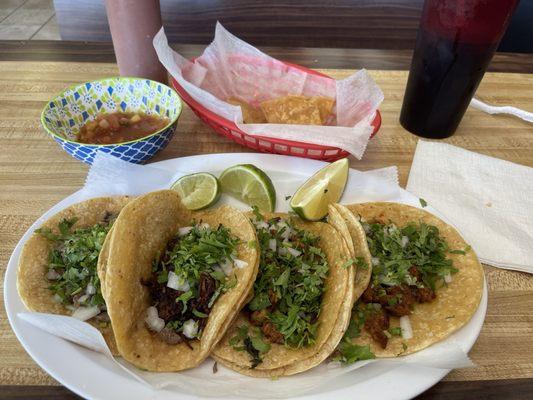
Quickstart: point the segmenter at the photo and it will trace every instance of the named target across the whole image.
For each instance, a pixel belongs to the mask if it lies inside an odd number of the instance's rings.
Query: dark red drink
[[[451,136],[455,131],[465,112],[486,70],[519,0],[426,0],[423,12],[403,103],[400,120],[403,127],[416,135],[429,138],[443,138]]]

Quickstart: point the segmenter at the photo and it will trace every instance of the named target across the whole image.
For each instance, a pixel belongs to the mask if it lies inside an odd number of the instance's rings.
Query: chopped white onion
[[[236,258],[233,260],[235,267],[236,267],[240,269],[246,268],[248,265],[249,264],[245,261]]]
[[[269,229],[269,224],[267,222],[263,221],[256,221],[255,224],[256,228],[261,229]]]
[[[153,306],[147,308],[145,321],[148,326],[149,329],[156,332],[160,332],[165,326],[165,321],[161,318],[159,318],[157,308]]]
[[[278,255],[285,256],[288,252],[286,247],[284,246],[279,246],[277,250]]]
[[[51,269],[47,272],[46,277],[49,280],[56,280],[61,276],[58,272],[53,269]]]
[[[281,234],[281,237],[285,240],[286,240],[290,237],[292,233],[292,229],[283,221],[279,221],[277,225],[279,230],[280,230],[283,228],[285,228]]]
[[[187,235],[193,228],[192,226],[186,226],[188,227],[183,227],[179,228],[178,233],[179,237]]]
[[[175,290],[186,292],[190,289],[190,286],[187,280],[182,276],[176,274],[172,271],[168,271],[168,279],[167,284],[166,286]]]
[[[450,273],[448,273],[448,274],[444,276],[444,281],[448,284],[452,282],[452,277]]]
[[[401,247],[404,248],[406,247],[409,242],[409,238],[406,236],[402,236],[401,241]]]
[[[96,293],[96,289],[94,285],[90,283],[89,283],[86,288],[86,294],[88,295],[92,295]]]
[[[54,293],[53,300],[53,301],[57,303],[61,303],[62,301],[61,295],[60,297],[57,293],[55,295]]]
[[[277,247],[277,243],[276,239],[269,239],[269,241],[268,246],[271,251],[275,252]]]
[[[394,233],[394,232],[398,230],[398,229],[395,224],[391,224],[388,228],[388,231],[386,233],[388,232],[389,235]]]
[[[400,323],[402,338],[408,340],[406,339],[410,339],[413,337],[413,333],[410,321],[409,316],[403,316],[401,317],[400,318]]]
[[[86,294],[85,294],[81,296],[77,299],[77,303],[81,304],[84,303],[89,299],[90,295]]]
[[[379,265],[380,261],[379,258],[375,257],[372,257],[371,261],[373,266],[375,266]]]
[[[202,223],[199,225],[200,229],[209,229],[210,227],[210,225],[209,224],[204,222],[205,223]]]
[[[94,306],[90,307],[80,307],[76,309],[75,310],[71,316],[82,321],[86,321],[94,317],[100,313],[98,306]]]
[[[198,332],[198,322],[191,319],[188,319],[183,325],[183,333],[187,338],[191,339],[195,338]]]
[[[233,264],[230,260],[226,258],[223,262],[220,263],[220,266],[222,270],[226,276],[230,276],[232,274],[233,270]]]
[[[297,257],[301,255],[302,254],[301,251],[295,249],[290,247],[288,247],[287,250],[292,256]]]

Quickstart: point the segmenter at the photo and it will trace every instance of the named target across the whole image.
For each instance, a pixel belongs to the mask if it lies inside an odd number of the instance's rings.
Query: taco
[[[115,334],[118,349],[123,358],[140,368],[151,371],[178,371],[197,366],[208,356],[244,303],[252,287],[257,271],[259,256],[254,244],[256,240],[255,231],[246,216],[233,208],[225,206],[206,212],[190,212],[182,204],[180,198],[175,191],[164,190],[139,197],[126,206],[114,225],[107,252],[107,259],[98,266],[109,314]]]
[[[18,292],[26,307],[32,311],[68,315],[87,321],[100,330],[112,352],[117,354],[113,333],[106,310],[106,306],[101,291],[101,286],[97,273],[97,263],[101,249],[104,244],[114,220],[130,199],[126,197],[108,197],[88,200],[71,206],[55,215],[43,223],[27,241],[22,251],[19,261],[17,279]]]
[[[251,218],[256,228],[261,256],[258,276],[254,284],[253,297],[246,305],[211,356],[222,364],[243,374],[259,377],[269,377],[290,375],[305,371],[319,364],[330,355],[340,341],[349,321],[353,298],[353,269],[349,260],[349,254],[340,236],[330,225],[318,222],[308,223],[284,214],[261,215],[257,210]]]
[[[363,227],[371,256],[371,268],[370,281],[353,307],[351,322],[335,354],[335,359],[348,363],[363,359],[406,355],[423,349],[445,338],[468,322],[480,303],[484,280],[483,271],[476,255],[456,230],[435,216],[421,209],[397,203],[365,203],[346,206],[335,205],[336,209],[344,216],[347,223],[357,227],[357,221]],[[364,248],[360,235],[353,230],[351,237],[354,244]]]

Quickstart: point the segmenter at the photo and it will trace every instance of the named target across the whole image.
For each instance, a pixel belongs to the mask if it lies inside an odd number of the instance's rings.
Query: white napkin
[[[472,152],[447,144],[419,140],[408,180],[407,190],[424,199],[442,213],[444,217],[457,227],[474,249],[482,262],[493,266],[533,273],[533,168],[524,166]]]
[[[528,122],[533,122],[533,113],[511,106],[494,106],[481,101],[475,98],[471,100],[470,106],[490,114],[507,114],[512,115]]]
[[[154,38],[153,44],[160,61],[192,98],[214,113],[236,123],[239,128],[248,134],[338,147],[347,151],[361,159],[373,129],[370,124],[379,105],[383,100],[383,93],[367,72],[363,69],[345,79],[338,81],[304,72],[271,57],[233,35],[217,22],[214,40],[195,61],[191,62],[171,49],[162,27]],[[269,124],[243,124],[241,108],[226,102],[229,97],[236,97],[256,106],[262,101],[288,95],[324,96],[336,99],[335,111],[337,118],[325,126]]]

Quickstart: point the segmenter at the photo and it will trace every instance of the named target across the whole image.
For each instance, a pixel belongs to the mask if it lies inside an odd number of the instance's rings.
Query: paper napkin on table
[[[226,119],[235,122],[239,128],[247,134],[338,147],[349,152],[360,159],[364,152],[370,136],[373,131],[371,124],[378,106],[383,100],[383,93],[367,72],[363,69],[342,80],[336,80],[308,73],[271,57],[233,35],[217,22],[214,40],[193,63],[171,49],[162,27],[154,38],[153,44],[161,63],[191,97],[209,110]],[[241,108],[225,101],[231,97],[236,97],[256,107],[263,101],[281,97],[287,95],[322,96],[336,99],[335,110],[336,120],[323,126],[312,125],[260,124],[243,124]]]
[[[431,142],[419,140],[408,180],[407,190],[422,198],[435,208],[460,231],[476,252],[482,262],[493,266],[533,273],[533,169],[522,165],[468,151],[445,143]]]

